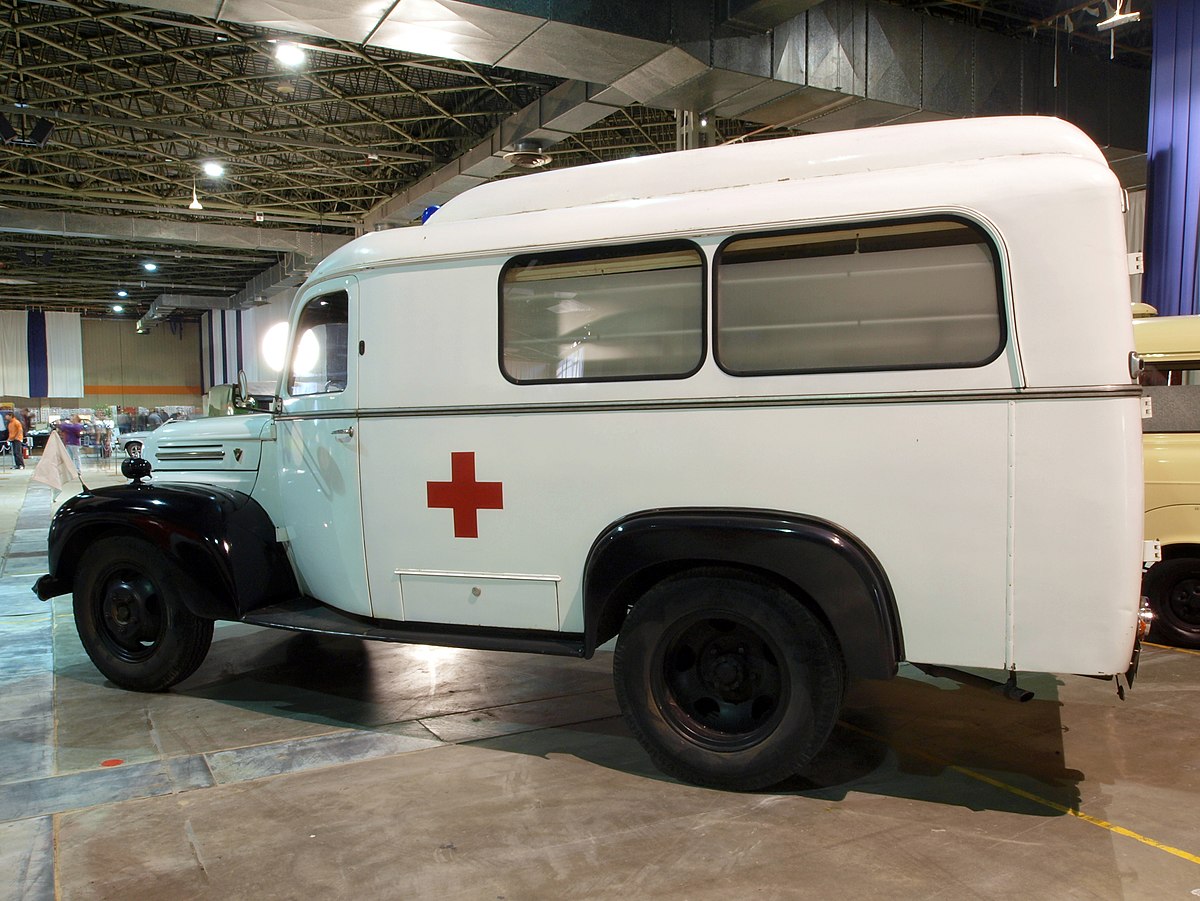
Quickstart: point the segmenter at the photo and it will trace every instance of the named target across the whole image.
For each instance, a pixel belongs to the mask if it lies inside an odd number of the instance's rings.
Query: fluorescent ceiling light
[[[114,313],[120,313],[124,311],[124,307],[119,304],[114,304],[111,308]]]
[[[145,262],[142,267],[148,272],[152,272],[156,271],[158,267],[156,263],[152,262]]]
[[[225,173],[225,168],[221,163],[214,161],[208,161],[202,164],[202,170],[207,176],[214,177],[222,177]]]

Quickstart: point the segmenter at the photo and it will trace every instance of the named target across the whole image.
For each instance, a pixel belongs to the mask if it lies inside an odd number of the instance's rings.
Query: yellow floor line
[[[1125,828],[1048,799],[971,769],[952,764],[933,755],[914,749],[899,749],[892,746],[881,736],[841,720],[837,723],[844,728],[889,746],[898,752],[917,757],[1027,800],[1099,827],[1118,835],[1124,836],[1192,863],[1200,864],[1200,856],[1163,843]]]
[[[1144,646],[1181,653],[1200,656],[1200,651],[1159,644],[1150,642],[1143,642]]]

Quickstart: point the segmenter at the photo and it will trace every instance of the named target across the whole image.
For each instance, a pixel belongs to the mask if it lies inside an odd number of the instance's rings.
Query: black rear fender
[[[617,635],[628,610],[653,584],[686,569],[717,566],[744,570],[781,585],[826,622],[839,643],[850,675],[865,678],[885,678],[893,676],[903,655],[902,637],[893,592],[879,563],[866,546],[847,531],[821,519],[774,511],[682,508],[639,512],[611,524],[595,541],[589,553],[584,576],[585,654]]]
[[[183,600],[193,614],[210,619],[240,619],[244,614],[299,594],[295,578],[282,546],[276,541],[274,525],[261,505],[241,492],[207,486],[184,484],[157,485],[131,484],[88,491],[66,501],[54,516],[49,533],[49,575],[41,579],[35,589],[43,599],[71,591],[78,563],[92,542],[114,535],[136,536],[152,542],[191,579],[197,589]]]

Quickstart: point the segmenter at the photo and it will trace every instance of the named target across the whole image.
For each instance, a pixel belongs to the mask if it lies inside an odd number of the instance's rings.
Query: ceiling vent
[[[517,143],[514,150],[505,152],[502,156],[505,162],[515,167],[530,170],[540,168],[546,165],[551,161],[551,157],[540,142],[531,140],[524,140]]]

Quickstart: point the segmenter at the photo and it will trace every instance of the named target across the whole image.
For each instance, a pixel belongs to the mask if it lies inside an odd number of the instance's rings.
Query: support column
[[[676,150],[685,150],[711,146],[714,142],[714,129],[711,116],[687,110],[676,110]]]

